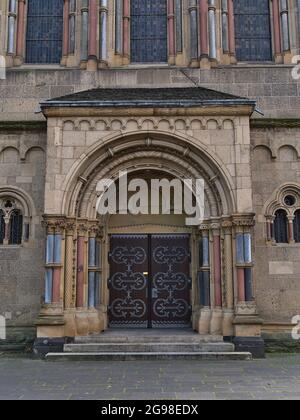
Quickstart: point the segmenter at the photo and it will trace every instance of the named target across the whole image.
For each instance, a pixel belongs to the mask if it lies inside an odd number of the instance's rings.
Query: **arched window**
[[[9,244],[12,245],[18,245],[22,243],[23,222],[23,218],[22,214],[20,210],[14,210],[11,215],[10,222],[10,233]]]
[[[300,210],[298,210],[295,212],[294,227],[294,232],[295,242],[299,243],[300,241]]]
[[[0,212],[0,244],[3,244],[5,233],[5,228],[4,213],[1,209]]]
[[[288,237],[288,223],[287,214],[285,210],[279,210],[275,212],[274,229],[274,233],[275,241],[278,243],[287,243],[289,242]]]
[[[62,56],[63,28],[63,0],[28,0],[27,24],[26,47],[26,62],[31,64],[35,63],[46,64],[59,64],[61,60]]]
[[[0,245],[21,245],[23,238],[23,213],[19,204],[15,199],[9,198],[5,198],[0,200]]]
[[[238,61],[272,61],[271,23],[270,18],[270,9],[269,0],[234,0],[234,13],[235,25],[236,47],[236,55]]]

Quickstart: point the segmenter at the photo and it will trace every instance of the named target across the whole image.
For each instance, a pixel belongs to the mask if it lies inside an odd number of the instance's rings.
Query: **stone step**
[[[234,345],[230,343],[226,343],[222,342],[218,343],[190,343],[188,342],[184,343],[180,342],[166,343],[159,343],[155,342],[143,343],[138,342],[136,343],[93,343],[71,344],[66,344],[64,347],[64,352],[69,353],[165,353],[163,352],[172,353],[197,353],[201,352],[208,353],[210,352],[215,353],[221,353],[234,352]]]
[[[180,352],[160,352],[144,353],[128,352],[124,353],[120,352],[121,353],[49,353],[45,356],[47,361],[121,361],[135,361],[142,360],[146,361],[161,360],[187,360],[210,361],[234,361],[239,360],[248,361],[253,359],[251,353],[241,352],[196,352],[192,353]]]
[[[142,334],[113,334],[109,333],[109,334],[104,333],[99,335],[92,335],[84,337],[75,337],[75,344],[85,344],[108,343],[112,344],[115,343],[223,343],[223,336],[216,336],[193,334],[164,334],[149,334],[149,335],[141,333]]]

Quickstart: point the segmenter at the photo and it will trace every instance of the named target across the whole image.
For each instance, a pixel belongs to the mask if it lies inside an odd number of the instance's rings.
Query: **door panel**
[[[191,318],[190,295],[190,290],[191,284],[189,276],[189,265],[190,261],[189,248],[189,235],[153,235],[151,242],[151,266],[152,288],[151,320],[153,328],[185,327],[190,325]]]
[[[110,266],[111,271],[109,283],[110,295],[109,318],[111,327],[124,327],[147,328],[148,324],[148,304],[147,306],[148,292],[147,276],[148,268],[148,235],[113,235],[111,239]]]
[[[110,327],[139,328],[175,328],[189,327],[191,322],[190,290],[191,286],[190,275],[189,235],[112,235],[111,239],[110,266],[110,278],[109,282],[110,296],[109,315]]]

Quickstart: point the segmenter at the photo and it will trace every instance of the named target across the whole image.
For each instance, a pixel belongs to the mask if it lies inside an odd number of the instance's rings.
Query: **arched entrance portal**
[[[161,324],[157,323],[156,327],[165,327],[169,318],[166,310],[168,297],[177,300],[184,316],[175,316],[174,327],[191,326],[202,334],[232,336],[234,332],[233,321],[236,307],[241,302],[245,303],[245,286],[252,285],[251,260],[236,256],[234,250],[250,250],[253,214],[237,214],[234,183],[225,168],[217,158],[199,144],[176,134],[139,132],[124,136],[112,137],[93,147],[71,168],[63,187],[65,193],[61,203],[61,213],[66,216],[46,216],[49,244],[62,241],[62,261],[53,265],[52,279],[53,295],[58,297],[63,289],[63,311],[58,300],[45,309],[45,313],[61,313],[64,336],[81,336],[100,331],[121,323],[134,324],[137,320],[133,313],[132,304],[142,316],[141,328],[153,327],[158,312],[166,314]],[[159,214],[138,216],[116,214],[111,217],[99,216],[97,209],[99,194],[97,187],[100,180],[109,179],[118,183],[120,171],[127,171],[130,177],[141,176],[145,178],[153,175],[170,179],[203,179],[205,183],[205,220],[197,226],[185,226],[185,216]],[[179,284],[183,273],[185,278],[182,290],[170,292],[169,280],[175,278]],[[154,259],[151,248],[164,248],[162,264],[150,262]],[[171,250],[181,247],[186,258],[174,263]],[[137,269],[134,255],[142,247],[142,262]],[[160,278],[162,291],[158,288],[151,270]],[[40,331],[41,336],[49,336],[49,328]],[[245,309],[249,312],[256,309],[250,302]],[[112,255],[118,248],[118,257],[113,260]],[[114,289],[111,289],[112,278],[115,274]],[[127,305],[126,299],[137,301]],[[133,290],[126,290],[129,281]],[[61,279],[59,283],[59,273],[63,273]],[[131,282],[135,275],[137,280]]]

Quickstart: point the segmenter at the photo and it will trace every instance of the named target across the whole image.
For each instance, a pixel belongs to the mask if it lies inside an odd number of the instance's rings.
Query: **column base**
[[[13,62],[14,62],[14,66],[20,66],[24,64],[24,58],[21,56],[15,56]]]
[[[213,335],[223,335],[222,329],[223,319],[223,313],[222,309],[214,309],[212,312],[212,314],[210,326],[210,334]]]
[[[199,68],[199,61],[196,59],[192,59],[190,62],[189,67],[194,68]]]
[[[283,63],[283,59],[282,54],[275,54],[274,56],[274,60],[275,64],[281,64]]]
[[[92,57],[93,58],[89,58],[87,64],[87,71],[97,71],[98,67],[98,63],[96,58]]]
[[[204,335],[208,335],[210,332],[211,314],[211,310],[208,308],[203,308],[200,313],[200,316],[198,324],[198,330],[199,334]]]
[[[169,56],[168,59],[168,63],[170,66],[174,66],[176,63],[176,57],[174,56]]]
[[[235,55],[231,54],[230,55],[230,64],[235,64],[233,65],[237,64],[237,60]]]
[[[211,67],[211,63],[208,57],[204,56],[200,58],[200,68],[203,69],[210,69]]]
[[[63,56],[60,63],[61,66],[66,66],[67,64],[67,62],[68,56]]]
[[[233,326],[234,314],[233,310],[225,309],[223,313],[223,322],[222,326],[223,334],[224,337],[230,337],[234,335],[234,328]]]
[[[98,64],[98,68],[100,69],[104,69],[108,68],[108,64],[107,61],[100,60]]]

